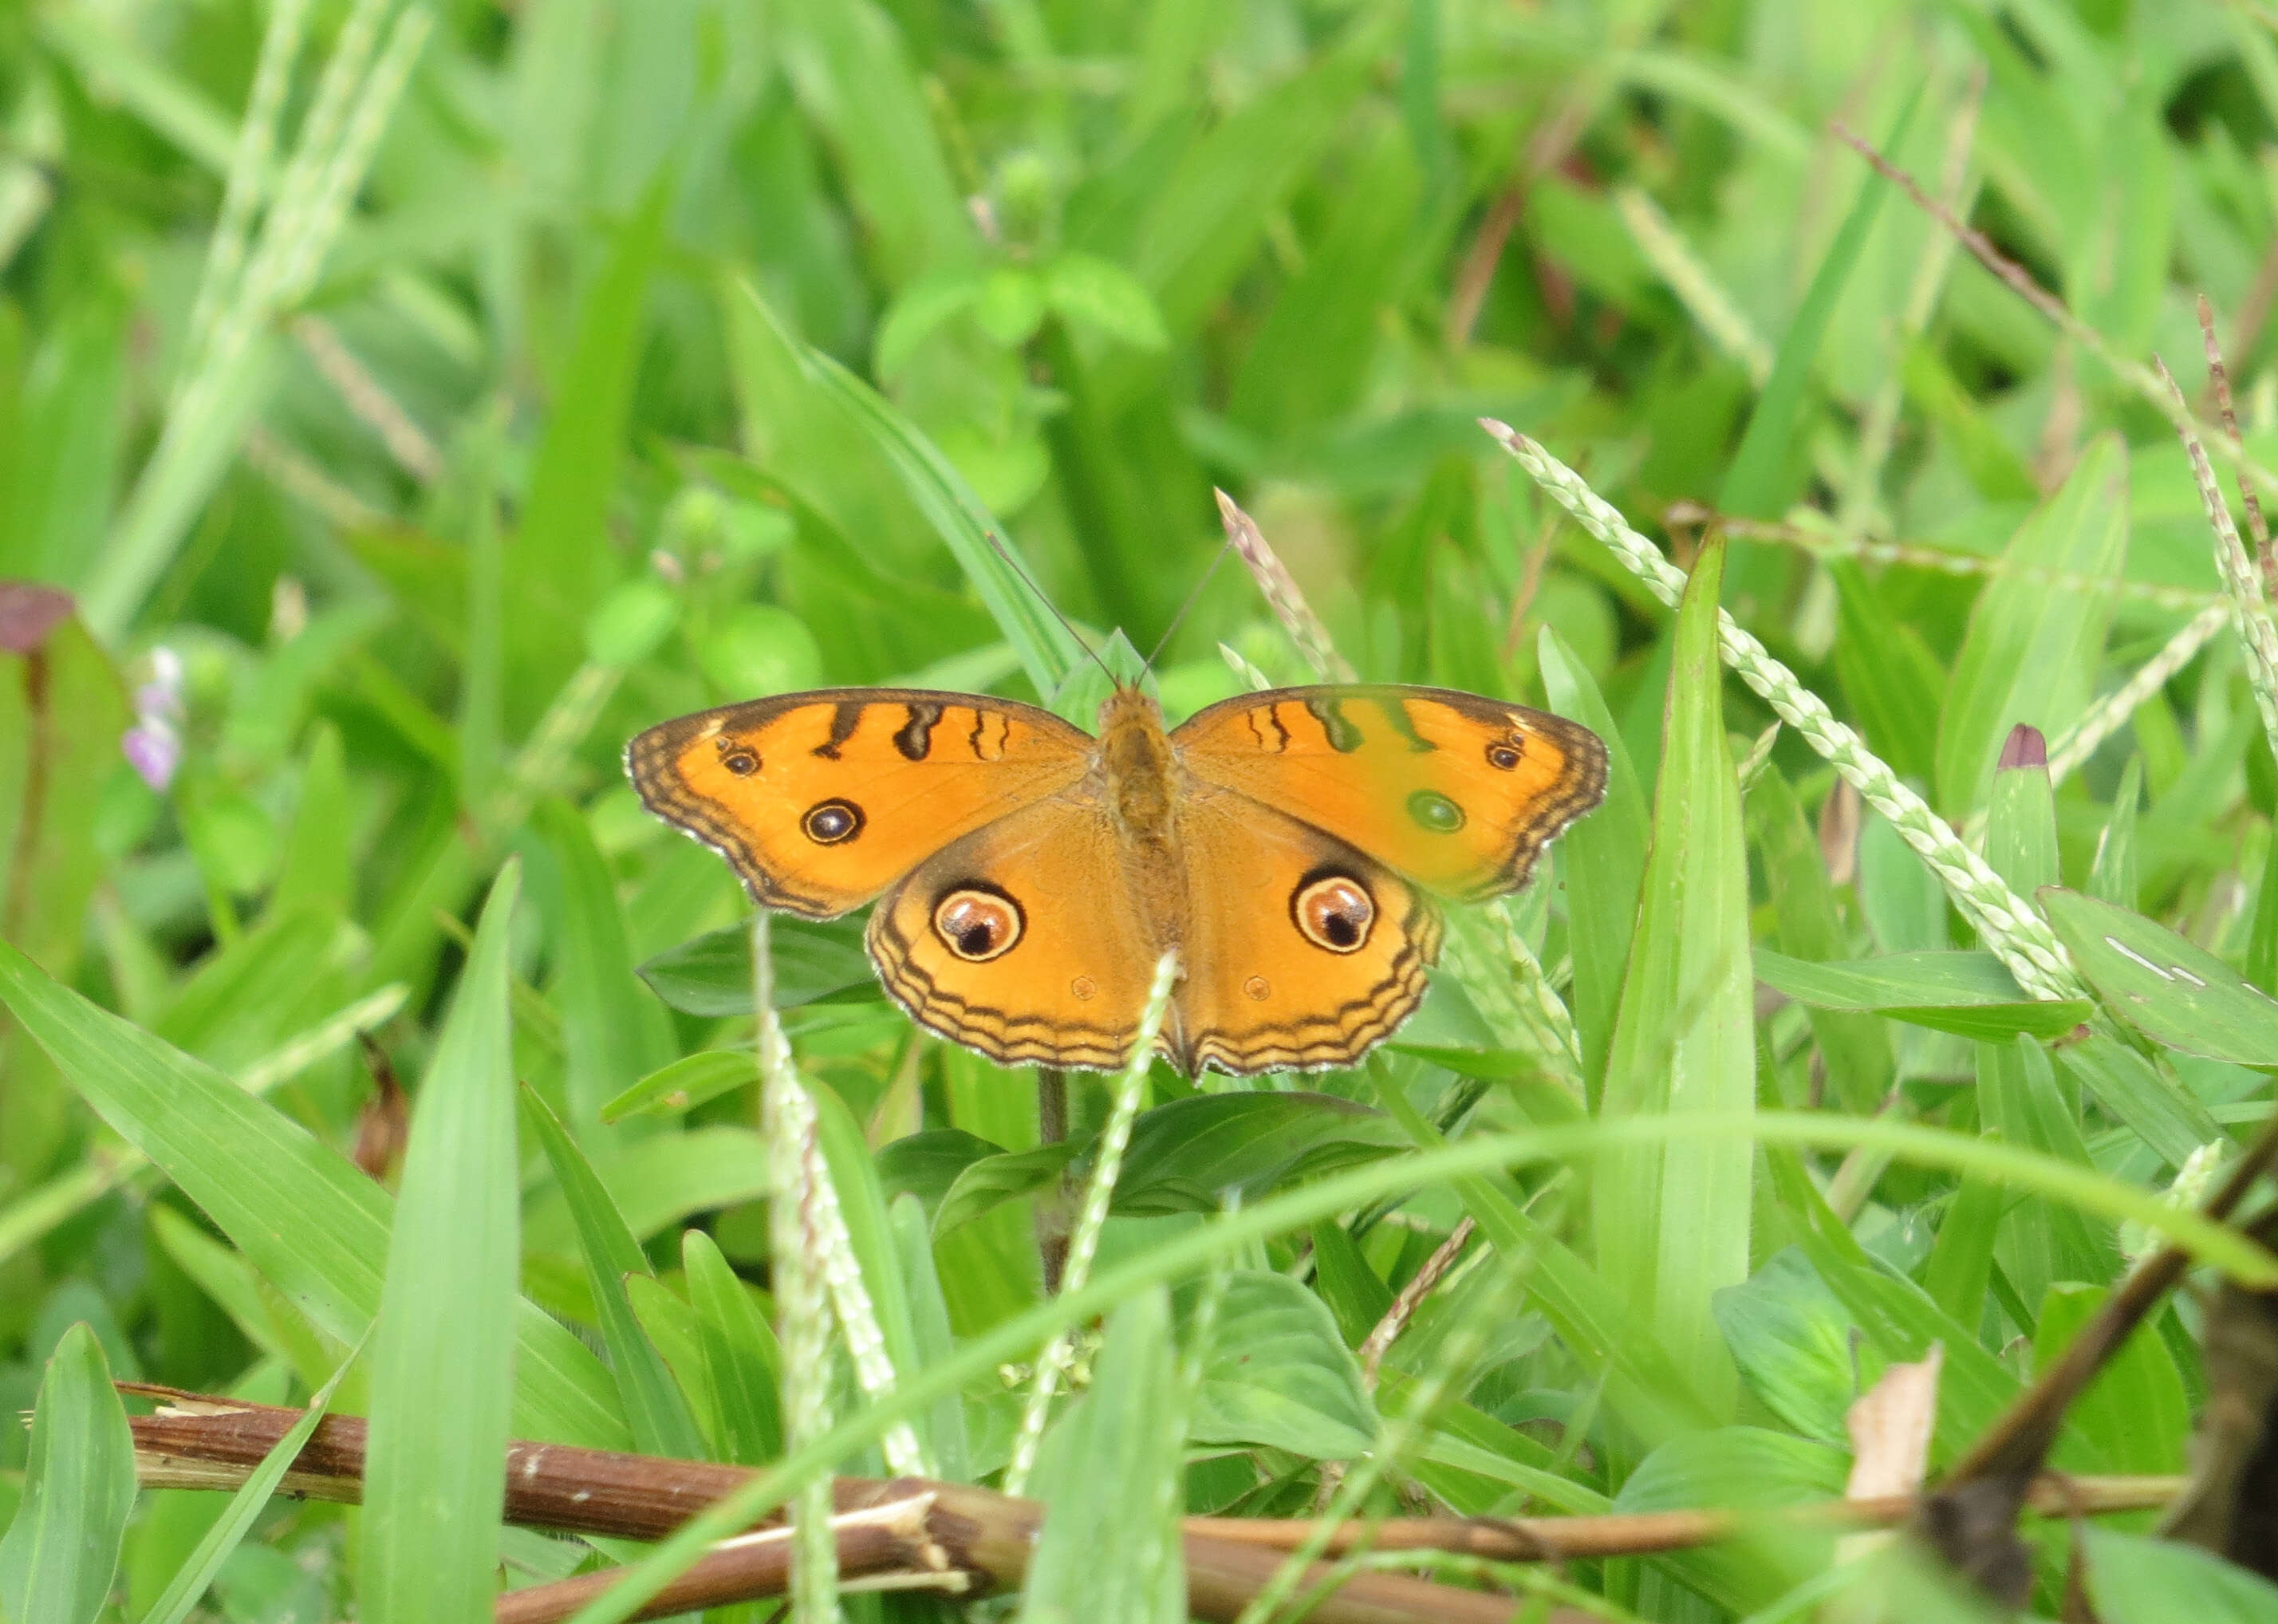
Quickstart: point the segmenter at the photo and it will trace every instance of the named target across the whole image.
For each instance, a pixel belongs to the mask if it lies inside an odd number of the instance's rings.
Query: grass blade
[[[1609,1053],[1601,1115],[1609,1122],[1677,1112],[1747,1114],[1754,1107],[1755,1080],[1747,882],[1737,778],[1724,737],[1716,620],[1723,554],[1711,548],[1696,565],[1679,614],[1650,853],[1642,887],[1638,927]],[[1751,1156],[1730,1144],[1674,1144],[1608,1158],[1594,1177],[1594,1231],[1600,1270],[1628,1294],[1632,1311],[1680,1363],[1693,1370],[1713,1405],[1729,1413],[1737,1378],[1710,1310],[1713,1292],[1747,1278]]]
[[[534,1092],[524,1090],[524,1105],[563,1193],[575,1227],[610,1360],[637,1449],[646,1453],[692,1459],[707,1458],[707,1450],[669,1371],[633,1314],[625,1283],[627,1275],[650,1274],[647,1260],[617,1207],[567,1130]]]
[[[1813,364],[1844,287],[1866,244],[1888,186],[1878,174],[1868,177],[1816,273],[1776,356],[1772,368],[1718,494],[1717,505],[1724,514],[1739,517],[1777,517],[1793,494],[1797,466],[1793,452],[1811,439],[1804,422],[1805,395]],[[1910,96],[1884,147],[1892,150],[1908,126],[1920,96],[1919,88]]]
[[[135,1490],[133,1441],[100,1344],[89,1327],[80,1322],[67,1330],[48,1363],[35,1408],[23,1498],[0,1545],[0,1613],[27,1624],[93,1624],[109,1595]]]
[[[509,863],[494,885],[414,1111],[376,1331],[358,1600],[359,1616],[376,1624],[471,1624],[488,1618],[493,1594],[513,1386],[513,1320],[519,1255],[519,1189],[508,1005],[508,956],[520,870]]]

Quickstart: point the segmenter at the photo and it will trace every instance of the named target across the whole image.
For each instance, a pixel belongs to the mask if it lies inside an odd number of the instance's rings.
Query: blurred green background
[[[19,589],[0,609],[0,931],[60,980],[270,1095],[288,1115],[385,1173],[396,1126],[356,1030],[408,1080],[424,1069],[483,887],[508,853],[527,865],[515,992],[516,1072],[562,1112],[663,1269],[698,1217],[755,1279],[767,1255],[748,1083],[670,1121],[604,1124],[601,1105],[733,1026],[735,976],[680,950],[744,913],[725,867],[642,814],[615,766],[632,732],[702,705],[822,684],[916,683],[1042,699],[948,543],[958,493],[911,449],[929,440],[1069,617],[1150,648],[1220,548],[1214,485],[1248,507],[1358,673],[1543,701],[1540,632],[1556,630],[1649,785],[1659,760],[1673,619],[1598,542],[1563,521],[1474,422],[1494,415],[1537,437],[1685,563],[1709,512],[1729,522],[1724,604],[1954,820],[1983,812],[2000,738],[2022,720],[2057,738],[2219,596],[2205,525],[2181,448],[2130,367],[2164,355],[2200,403],[2194,296],[2213,301],[2251,453],[2278,450],[2278,34],[2259,5],[2093,0],[1519,4],[1513,0],[6,0],[0,4],[0,578],[62,589],[76,609]],[[94,1324],[116,1373],[286,1394],[331,1368],[312,1334],[176,1194],[129,1168],[39,1047],[0,1024],[0,1513],[11,1495],[40,1366],[73,1321]],[[2231,958],[2245,955],[2278,780],[2231,638],[2190,655],[2056,795],[2061,873],[2079,884],[2124,813],[2129,871],[2100,887]],[[832,931],[791,937],[800,1055],[879,1145],[949,1126],[1017,1151],[1037,1134],[1027,1085],[909,1035]],[[1831,773],[1785,734],[1759,841],[1822,837],[1833,947],[1804,954],[1758,873],[1757,934],[1807,958],[1954,946],[1940,899],[1875,820],[1855,862]],[[1246,574],[1218,566],[1155,671],[1174,716],[1246,686],[1220,644],[1276,682],[1310,677]],[[956,1329],[990,1325],[1036,1297],[1024,1206],[968,1224],[943,1256]],[[2068,336],[1983,268],[1834,134],[1839,120],[1987,233],[2077,319]],[[1929,1080],[1914,1108],[1975,1132],[1966,1045],[1909,1027],[1844,1106],[1871,1112],[1890,1079]],[[565,1320],[593,1320],[562,1198],[540,1163],[525,1191],[525,1289]],[[1854,1209],[1879,1257],[1918,1275],[1952,1184],[1900,1166]],[[1759,1029],[1766,1102],[1817,1103],[1847,1077],[1829,1031],[1770,1003]],[[1984,1340],[2028,1367],[2041,1288],[2068,1275],[2037,1206],[2038,1265],[2007,1257]],[[2168,1165],[2072,1087],[2066,1146],[2139,1182]],[[1372,1242],[1370,1303],[1408,1279],[1456,1214],[1449,1202]],[[259,1619],[338,1576],[241,1558],[229,1616]],[[160,1508],[129,1548],[129,1586],[147,1599],[202,1523]],[[2232,1123],[2267,1111],[2267,1078],[2186,1062],[2193,1103]],[[1501,1418],[1542,1425],[1552,1380],[1508,1348]],[[1569,958],[1563,903],[1528,924],[1556,978]],[[1723,725],[1753,739],[1770,713],[1728,684]],[[2161,1382],[2200,1390],[2182,1331]],[[2149,1455],[2179,1465],[2181,1409]]]

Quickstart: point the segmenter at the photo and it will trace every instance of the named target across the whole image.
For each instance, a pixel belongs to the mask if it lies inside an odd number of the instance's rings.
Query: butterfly
[[[1466,693],[1419,686],[1354,685],[1268,689],[1212,704],[1167,732],[1156,701],[1136,686],[1120,686],[1101,705],[1097,738],[1043,709],[990,696],[881,687],[799,692],[699,712],[648,728],[627,746],[626,770],[648,809],[722,854],[761,906],[822,921],[875,901],[865,945],[885,989],[921,1025],[1002,1063],[1113,1069],[1130,1058],[1159,954],[1175,947],[1181,968],[1156,1046],[1187,1076],[1350,1066],[1415,1012],[1443,938],[1439,900],[1475,901],[1518,890],[1545,845],[1602,799],[1608,754],[1594,732],[1556,716]]]

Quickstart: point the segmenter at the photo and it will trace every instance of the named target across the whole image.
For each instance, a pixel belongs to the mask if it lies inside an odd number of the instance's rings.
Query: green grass
[[[2192,1249],[2201,1287],[2270,1283],[2278,1260],[2163,1198],[2268,1116],[2278,993],[2278,640],[2210,479],[2278,489],[2278,338],[2270,329],[2278,32],[2252,4],[1507,5],[1499,0],[653,0],[57,3],[0,8],[0,1616],[11,1620],[485,1617],[493,1590],[642,1557],[635,1545],[548,1546],[499,1527],[500,1442],[511,1436],[771,1467],[742,1503],[812,1506],[832,1470],[1002,1484],[1029,1427],[1045,1523],[1021,1616],[1177,1617],[1174,1516],[1624,1512],[1830,1498],[1851,1466],[1845,1410],[1887,1367],[1944,1347],[1929,1469],[1961,1459],[2161,1233]],[[722,862],[644,815],[617,767],[632,732],[702,705],[829,683],[975,688],[1089,716],[1111,664],[1171,633],[1151,676],[1172,714],[1326,665],[1547,704],[1607,737],[1614,780],[1525,896],[1464,920],[1418,1020],[1356,1071],[1256,1080],[1071,1076],[1065,1139],[1044,1140],[1035,1082],[918,1035],[875,988],[851,925],[775,921],[757,994],[747,904]],[[127,1489],[116,1377],[371,1416],[369,1507]],[[1917,1569],[1769,1533],[1705,1549],[1569,1565],[1560,1603],[1661,1624],[1798,1616],[1837,1590],[1916,1620],[1974,1616]],[[2068,1414],[2051,1463],[2073,1473],[2177,1473],[2214,1389],[2199,1297],[2163,1306]],[[2278,1591],[2135,1520],[2093,1531],[2085,1581],[2107,1624],[2278,1617]],[[2037,310],[1831,131],[1839,119],[2061,301]],[[1253,515],[1318,624],[1293,622],[1221,548],[1218,486]],[[1363,1377],[1363,1345],[1464,1218],[1479,1237]],[[897,1624],[947,1604],[847,1593],[809,1564],[804,1611]],[[2242,421],[2230,442],[2199,367],[2196,295],[2211,299]],[[2063,1597],[2068,1542],[2033,1524],[2037,1610]],[[1045,1294],[1038,1234],[1082,1231],[1068,1292]],[[2021,723],[2045,735],[2055,773],[2003,748]]]

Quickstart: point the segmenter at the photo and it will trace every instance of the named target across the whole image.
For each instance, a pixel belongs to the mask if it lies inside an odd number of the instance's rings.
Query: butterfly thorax
[[[1116,827],[1125,868],[1163,946],[1178,944],[1177,923],[1185,902],[1183,869],[1174,833],[1174,809],[1180,770],[1155,701],[1136,688],[1117,690],[1101,707],[1097,757],[1103,801]]]

